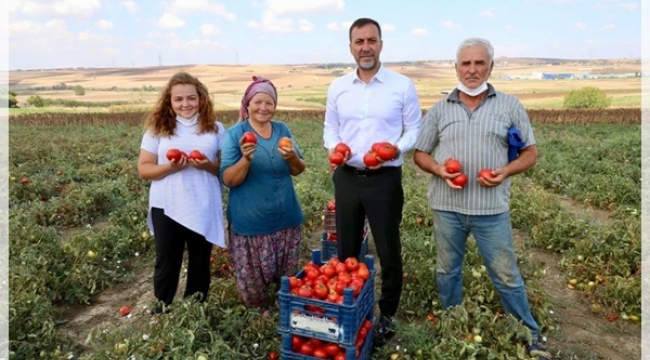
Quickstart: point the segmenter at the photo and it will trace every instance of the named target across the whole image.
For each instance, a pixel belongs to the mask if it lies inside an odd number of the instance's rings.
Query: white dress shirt
[[[367,85],[358,76],[356,70],[333,81],[328,89],[324,126],[324,147],[332,150],[340,141],[351,147],[352,155],[346,164],[361,169],[365,168],[363,157],[376,142],[389,142],[397,146],[401,152],[400,156],[394,160],[385,162],[383,166],[399,166],[403,164],[403,154],[411,150],[415,144],[417,133],[422,121],[422,112],[414,84],[408,77],[387,69],[382,65]]]

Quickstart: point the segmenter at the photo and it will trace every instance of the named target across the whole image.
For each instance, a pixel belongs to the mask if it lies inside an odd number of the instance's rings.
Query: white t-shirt
[[[221,247],[225,247],[225,241],[222,196],[222,186],[218,177],[208,171],[197,169],[191,166],[183,170],[152,181],[149,196],[149,207],[147,223],[152,234],[154,233],[150,210],[154,207],[163,209],[166,215],[175,221],[195,232],[202,235],[210,242]],[[177,121],[176,134],[170,137],[160,137],[154,136],[148,131],[144,134],[141,145],[142,149],[157,155],[157,164],[164,164],[170,162],[165,155],[169,149],[176,148],[188,154],[195,149],[206,155],[212,161],[216,161],[217,153],[221,148],[226,130],[221,123],[217,121],[218,134],[210,133],[196,134],[197,125],[184,125]]]

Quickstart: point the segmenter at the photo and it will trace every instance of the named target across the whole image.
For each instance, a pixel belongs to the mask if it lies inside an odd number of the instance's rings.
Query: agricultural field
[[[271,352],[280,352],[281,337],[277,332],[279,317],[277,310],[264,318],[259,311],[246,308],[239,299],[229,267],[229,254],[216,248],[213,252],[212,283],[207,304],[178,299],[171,311],[154,322],[147,312],[154,300],[152,282],[154,245],[145,223],[149,185],[137,176],[136,165],[142,133],[142,113],[78,114],[59,113],[12,116],[9,124],[10,338],[10,359],[271,359]],[[638,108],[597,112],[560,112],[530,110],[540,154],[536,167],[513,180],[511,208],[516,247],[534,314],[556,360],[640,359],[641,264],[641,147],[640,112]],[[390,343],[374,352],[371,359],[525,359],[522,348],[514,339],[526,330],[502,315],[499,299],[484,269],[475,244],[470,241],[464,269],[465,303],[453,311],[443,311],[437,298],[434,244],[426,195],[428,177],[418,170],[409,157],[404,169],[405,202],[402,233],[405,280],[401,305],[397,316],[398,334]],[[333,197],[333,188],[322,138],[322,110],[277,112],[276,119],[289,123],[309,168],[294,181],[306,219],[301,250],[303,264],[311,259],[311,250],[321,248],[322,212],[327,201]],[[219,115],[229,127],[236,112],[227,110]],[[130,315],[121,316],[120,308],[130,306]],[[371,240],[368,253],[377,255]]]

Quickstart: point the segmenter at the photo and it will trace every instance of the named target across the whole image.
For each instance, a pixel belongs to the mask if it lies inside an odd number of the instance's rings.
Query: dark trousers
[[[203,236],[189,229],[166,216],[162,209],[152,208],[152,220],[154,229],[156,256],[154,275],[154,294],[157,299],[165,304],[171,304],[177,290],[185,247],[187,243],[188,257],[187,279],[184,297],[188,297],[200,293],[204,302],[207,298],[210,282],[210,261],[212,246]]]
[[[378,303],[381,314],[385,316],[394,316],[397,310],[402,290],[403,268],[401,253],[400,228],[404,198],[401,167],[385,167],[377,170],[359,171],[347,166],[339,166],[336,170],[333,177],[335,190],[336,212],[336,225],[338,236],[338,254],[341,261],[351,256],[357,257],[360,252],[363,239],[363,228],[366,217],[370,226],[381,268],[381,294]]]

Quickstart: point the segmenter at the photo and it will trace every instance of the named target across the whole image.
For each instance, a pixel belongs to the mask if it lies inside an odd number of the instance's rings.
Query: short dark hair
[[[373,19],[369,18],[359,18],[352,23],[349,30],[349,38],[351,42],[352,40],[352,36],[351,38],[352,31],[354,28],[358,28],[371,24],[376,26],[378,30],[380,40],[381,38],[381,28],[378,22]]]

